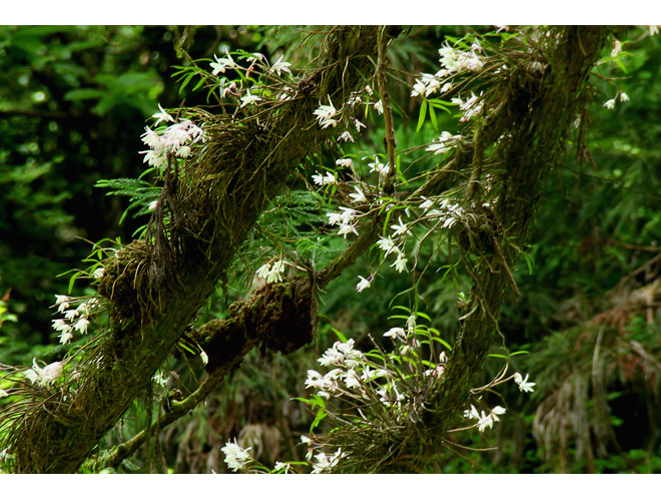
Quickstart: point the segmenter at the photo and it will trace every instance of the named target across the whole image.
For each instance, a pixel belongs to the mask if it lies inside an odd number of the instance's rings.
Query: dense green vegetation
[[[322,370],[317,360],[340,339],[380,362],[373,341],[406,370],[405,341],[381,336],[412,321],[416,336],[430,345],[399,385],[442,369],[439,353],[472,355],[458,344],[478,298],[470,293],[480,272],[502,272],[502,311],[477,383],[466,383],[467,392],[492,382],[505,366],[536,383],[531,394],[523,393],[512,380],[473,396],[480,409],[502,407],[508,411],[489,429],[470,429],[461,415],[443,421],[443,446],[429,440],[429,453],[382,470],[459,473],[655,473],[661,471],[660,419],[661,353],[659,311],[661,267],[661,78],[661,43],[646,26],[612,29],[575,107],[575,123],[540,185],[539,210],[529,224],[517,218],[497,234],[473,236],[448,223],[428,242],[417,227],[407,246],[407,273],[390,266],[397,258],[372,242],[332,279],[333,262],[358,238],[349,228],[342,237],[326,217],[351,200],[366,214],[356,193],[357,180],[369,180],[393,206],[379,213],[379,236],[413,219],[428,196],[470,203],[471,180],[480,180],[479,203],[505,188],[505,165],[524,156],[510,144],[527,142],[533,128],[552,131],[556,125],[530,120],[528,133],[515,140],[492,137],[477,161],[477,138],[492,125],[486,119],[464,120],[450,98],[482,91],[487,101],[508,88],[487,72],[459,82],[445,95],[411,96],[422,76],[439,71],[438,49],[469,35],[458,47],[468,51],[476,39],[496,57],[527,70],[515,77],[541,83],[552,72],[524,51],[544,38],[544,28],[406,27],[389,34],[387,81],[396,147],[389,152],[388,112],[380,114],[374,104],[386,100],[378,68],[386,56],[377,52],[343,83],[361,99],[351,114],[366,127],[352,132],[356,143],[337,141],[344,128],[298,127],[301,145],[315,145],[282,177],[283,191],[267,190],[263,208],[252,211],[236,203],[217,220],[255,220],[245,229],[231,229],[216,262],[226,267],[207,292],[197,292],[202,305],[178,332],[149,386],[139,386],[122,419],[106,432],[80,471],[205,473],[228,472],[221,449],[235,440],[267,471],[283,460],[297,462],[287,470],[309,472],[302,436],[310,436],[311,424],[328,448],[353,441],[352,434],[332,439],[331,423],[361,416],[339,400],[316,395],[308,370]],[[122,245],[177,233],[173,183],[198,187],[188,164],[181,163],[182,176],[143,163],[145,126],[156,129],[151,118],[162,107],[178,120],[190,118],[211,136],[198,152],[224,161],[227,150],[218,140],[268,137],[266,125],[252,126],[241,83],[260,91],[266,117],[301,117],[318,106],[335,105],[333,74],[325,81],[317,56],[332,46],[326,31],[302,27],[132,27],[22,26],[0,28],[0,391],[0,406],[6,412],[0,425],[0,452],[11,470],[11,452],[4,452],[20,401],[44,393],[20,373],[69,358],[72,368],[89,364],[111,333],[127,331],[137,306],[147,322],[158,317],[143,307],[152,302],[127,288],[110,311],[99,311],[88,332],[77,331],[69,344],[52,323],[59,315],[55,295],[114,297],[123,273],[111,271]],[[313,323],[312,334],[291,334],[291,345],[276,327],[269,341],[245,343],[236,360],[225,363],[216,345],[219,319],[228,345],[234,340],[231,324],[247,320],[250,307],[267,314],[258,324],[259,331],[301,308],[299,294],[314,288],[300,283],[322,271],[320,294],[304,306]],[[301,78],[313,88],[320,81],[332,91],[287,102],[271,116],[265,111],[285,85],[304,91]],[[225,376],[189,414],[167,421],[207,376],[224,369]],[[426,193],[431,174],[454,156],[460,169]],[[451,153],[434,153],[433,146],[443,131],[462,136]],[[266,284],[260,268],[282,262],[285,283]],[[211,73],[227,51],[244,66]],[[247,177],[224,189],[228,199],[256,181]],[[393,152],[397,172],[373,173]],[[464,150],[481,173],[460,167],[462,140]],[[242,155],[259,159],[259,150],[247,139]],[[288,320],[284,328],[307,328],[310,320]],[[314,178],[333,172],[335,183],[318,185]],[[298,159],[294,146],[279,159]],[[419,425],[437,425],[422,413]],[[277,62],[292,63],[276,73]],[[527,114],[512,108],[508,117]],[[260,75],[258,62],[270,62]],[[370,283],[358,292],[359,279]]]

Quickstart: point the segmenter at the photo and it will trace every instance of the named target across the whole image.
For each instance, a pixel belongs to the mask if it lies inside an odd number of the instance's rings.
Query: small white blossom
[[[400,273],[403,271],[408,271],[406,267],[407,259],[404,254],[400,252],[397,259],[391,266],[391,267],[395,267],[396,271]]]
[[[419,205],[419,208],[422,209],[428,209],[433,206],[434,202],[434,200],[428,199],[426,197],[422,196],[420,197],[423,199],[423,203]]]
[[[64,312],[64,318],[70,321],[74,321],[72,320],[79,315],[79,314],[78,310],[68,310]]]
[[[235,443],[228,443],[221,449],[225,455],[225,462],[234,472],[245,469],[248,462],[252,460],[252,459],[248,452],[252,449],[251,448],[243,449],[237,444],[235,439]]]
[[[247,94],[245,96],[241,97],[241,101],[242,103],[240,107],[241,108],[249,104],[255,103],[262,100],[262,98],[258,96],[250,94],[250,90],[247,90]]]
[[[411,97],[415,97],[425,95],[427,89],[424,83],[417,79],[416,78],[416,83],[413,87],[413,91],[411,93]]]
[[[66,322],[64,319],[55,319],[52,324],[53,329],[57,331],[66,331],[70,329],[70,327]]]
[[[203,350],[200,352],[200,356],[203,364],[205,366],[207,365],[209,361],[208,354],[204,351]]]
[[[399,250],[390,237],[381,237],[376,243],[380,249],[384,251],[386,256],[391,253],[395,252],[399,254]]]
[[[284,473],[287,474],[291,469],[291,463],[289,462],[284,463],[282,462],[276,461],[274,468],[277,472],[278,471],[284,470]]]
[[[335,184],[336,180],[335,176],[331,173],[327,171],[325,177],[317,172],[312,177],[314,183],[320,186],[326,185],[330,185]]]
[[[312,113],[316,116],[320,126],[324,129],[329,126],[333,126],[333,127],[337,125],[337,121],[332,118],[339,113],[334,106],[329,95],[328,97],[329,101],[329,105],[321,105]]]
[[[140,136],[143,138],[143,142],[151,148],[156,150],[164,148],[159,134],[147,127],[145,127],[145,132]]]
[[[359,186],[355,186],[355,191],[357,192],[351,193],[349,194],[349,198],[355,203],[360,203],[365,202],[367,201],[365,196],[363,192]]]
[[[411,231],[409,230],[407,225],[403,224],[401,217],[401,216],[398,218],[399,224],[395,224],[390,227],[394,230],[394,232],[393,236],[397,236],[405,233],[410,236],[412,235]]]
[[[347,168],[351,168],[353,167],[353,163],[352,159],[348,158],[344,158],[342,159],[337,159],[335,163],[337,166],[341,166]]]
[[[67,331],[64,331],[60,334],[59,339],[60,337],[60,344],[65,345],[63,344],[67,344],[73,339],[73,335],[71,330]]]
[[[406,337],[406,333],[403,328],[398,327],[394,327],[390,329],[382,336],[384,336],[393,339],[400,338],[404,340]]]
[[[365,125],[357,119],[354,119],[354,124],[358,132],[360,132],[361,128],[366,128],[366,125]]]
[[[78,331],[82,334],[87,333],[87,329],[89,324],[89,320],[85,318],[80,318],[76,324],[74,325],[74,329]]]
[[[8,392],[6,390],[2,389],[0,389],[0,398],[6,397],[8,396]]]
[[[609,109],[613,109],[615,105],[615,99],[611,99],[607,101],[606,101],[603,106]]]
[[[379,114],[383,114],[383,107],[382,100],[380,100],[374,104],[374,108],[376,109]]]
[[[622,50],[622,45],[620,41],[616,39],[614,39],[613,45],[613,49],[610,54],[611,57],[616,57]]]
[[[350,142],[354,143],[354,140],[349,131],[344,131],[337,139],[337,141]]]
[[[524,379],[519,373],[514,373],[514,380],[519,386],[520,391],[531,393],[534,391],[535,382],[527,382],[529,376],[527,373]]]
[[[356,289],[358,292],[362,292],[364,289],[372,287],[370,281],[359,275],[360,280],[361,279],[359,283],[357,284]]]
[[[629,101],[629,98],[627,94],[623,92],[620,92],[620,100],[624,102]]]
[[[105,268],[101,267],[95,269],[92,275],[94,279],[101,279],[103,276],[105,272]],[[153,202],[149,204],[151,208],[151,206],[154,202]],[[157,201],[155,202],[157,203],[159,202]],[[154,207],[156,206],[155,204]]]
[[[272,72],[276,72],[279,76],[281,72],[283,72],[291,74],[291,70],[287,67],[291,66],[291,64],[287,62],[282,62],[284,55],[278,59],[278,61],[271,67],[270,71]]]
[[[153,114],[152,117],[157,119],[157,120],[154,126],[156,127],[162,121],[164,121],[175,122],[171,115],[170,115],[164,110],[160,104],[158,104],[158,108],[159,108],[161,112]]]
[[[228,69],[239,68],[230,55],[226,53],[226,57],[222,58],[218,58],[215,54],[214,57],[216,62],[209,63],[213,70],[211,74],[216,75],[219,73],[224,73]]]
[[[281,275],[285,268],[285,261],[279,260],[272,264],[269,263],[265,264],[259,268],[256,272],[259,278],[265,279],[267,284],[278,282],[282,281],[282,275]]]
[[[341,235],[345,237],[349,233],[353,233],[357,235],[358,236],[359,234],[354,225],[345,223],[340,223],[340,226],[338,231],[338,235]]]
[[[58,361],[50,364],[46,366],[42,369],[36,362],[36,358],[33,358],[33,367],[25,372],[25,376],[34,384],[36,382],[40,385],[44,386],[55,380],[60,376],[62,369],[62,362]]]

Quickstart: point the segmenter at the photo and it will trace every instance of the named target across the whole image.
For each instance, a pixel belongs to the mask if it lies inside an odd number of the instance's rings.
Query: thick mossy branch
[[[530,224],[538,208],[540,195],[551,171],[559,167],[566,153],[566,140],[583,95],[589,73],[600,54],[610,30],[604,27],[559,27],[551,29],[523,54],[520,47],[512,50],[516,57],[507,62],[507,71],[500,71],[487,78],[483,103],[484,116],[477,143],[473,139],[463,143],[449,160],[415,195],[422,195],[443,185],[451,172],[477,173],[471,162],[483,164],[483,152],[475,153],[475,149],[493,149],[489,157],[491,185],[488,210],[482,211],[477,182],[481,174],[474,175],[464,206],[474,216],[486,216],[466,231],[462,247],[474,257],[473,286],[469,305],[460,320],[460,333],[443,374],[421,400],[422,418],[412,418],[400,426],[378,423],[368,429],[356,430],[349,426],[341,428],[322,439],[328,449],[342,447],[360,455],[341,460],[335,470],[353,472],[407,472],[427,460],[433,464],[448,429],[462,417],[461,413],[480,375],[485,360],[499,334],[498,319],[506,290],[511,281],[509,267],[524,247]],[[542,74],[530,72],[527,62],[537,57],[546,63]],[[493,68],[502,68],[502,60]]]
[[[565,27],[553,29],[539,41],[539,49],[549,62],[540,82],[520,77],[522,69],[514,70],[510,79],[503,81],[496,95],[503,96],[501,103],[494,103],[493,109],[502,111],[484,126],[482,142],[488,138],[492,142],[506,132],[506,139],[498,143],[495,156],[503,164],[497,175],[497,202],[494,212],[503,229],[507,229],[510,241],[500,246],[503,259],[510,265],[524,246],[529,227],[539,205],[539,198],[550,171],[558,167],[566,154],[566,140],[591,69],[599,56],[609,32],[606,27]],[[433,402],[433,418],[431,425],[436,427],[440,436],[444,435],[459,409],[463,407],[480,373],[484,361],[498,334],[497,319],[500,313],[508,278],[506,269],[501,267],[493,271],[485,260],[475,272],[474,285],[467,313],[474,312],[462,320],[459,336]],[[489,128],[495,128],[500,135],[490,133]]]
[[[153,374],[167,357],[202,304],[210,294],[258,217],[305,156],[337,132],[319,129],[312,112],[330,96],[334,103],[343,103],[362,83],[362,76],[373,74],[377,48],[375,27],[339,27],[330,29],[318,68],[300,81],[294,97],[286,102],[269,102],[253,108],[251,114],[235,120],[199,112],[199,118],[206,122],[209,140],[197,157],[182,166],[170,166],[164,189],[152,221],[148,241],[135,241],[106,264],[107,279],[102,282],[100,294],[109,299],[111,307],[111,327],[109,333],[86,362],[76,392],[64,402],[44,401],[7,426],[8,451],[16,456],[11,470],[21,473],[74,473],[106,433],[119,420],[130,404],[148,385]],[[279,328],[274,331],[270,345],[281,350],[290,348]],[[297,300],[296,296],[274,295],[271,313],[280,313],[275,298],[284,306]],[[228,354],[241,355],[243,351],[233,347]],[[170,221],[163,220],[165,207]],[[232,338],[224,340],[226,345],[232,345]],[[220,346],[215,353],[224,353]]]

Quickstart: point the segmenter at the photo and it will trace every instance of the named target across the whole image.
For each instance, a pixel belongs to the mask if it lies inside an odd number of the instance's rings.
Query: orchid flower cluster
[[[287,263],[281,259],[280,260],[272,261],[261,266],[256,272],[257,276],[265,280],[267,284],[278,282],[282,282],[282,274],[284,271]]]
[[[469,72],[479,72],[484,67],[484,51],[479,41],[475,40],[469,50],[465,50],[455,47],[450,47],[449,43],[439,49],[441,69],[434,74],[422,73],[420,79],[417,78],[410,96],[414,97],[422,96],[426,101],[435,92],[443,96],[455,87],[454,79],[457,75]],[[465,100],[458,97],[452,98],[451,103],[444,102],[437,100],[431,100],[433,107],[437,101],[441,105],[457,105],[463,113],[459,121],[466,122],[480,114],[482,110],[478,98],[473,92],[470,98]]]
[[[273,89],[268,85],[267,80],[277,83],[283,83],[282,74],[291,74],[290,63],[283,61],[284,55],[279,58],[274,64],[270,65],[268,59],[263,54],[240,51],[231,52],[227,51],[223,57],[214,56],[214,61],[209,62],[214,78],[223,73],[215,85],[211,86],[212,90],[216,88],[220,88],[220,97],[224,99],[230,96],[238,100],[240,109],[251,106],[268,98],[274,97]],[[288,86],[281,87],[275,96],[276,101],[284,102],[292,99],[293,90]],[[230,81],[223,75],[229,70],[235,71],[240,77]],[[251,81],[257,83],[247,88],[245,84]],[[231,56],[235,55],[236,60]]]
[[[57,318],[53,320],[52,325],[53,329],[60,332],[60,344],[66,344],[72,341],[74,330],[82,334],[86,334],[90,323],[90,316],[96,311],[100,304],[100,300],[94,296],[81,303],[81,298],[76,298],[64,295],[56,295],[56,302],[54,306],[58,308],[58,313],[62,314],[64,318]],[[99,268],[93,273],[94,278],[101,278],[103,268]],[[73,308],[74,303],[78,306]]]
[[[145,155],[144,162],[159,169],[166,168],[169,154],[184,159],[191,156],[191,146],[197,143],[206,141],[205,131],[189,119],[176,120],[158,104],[160,111],[151,116],[156,119],[155,128],[162,122],[173,123],[167,127],[163,127],[153,130],[147,126],[141,137],[143,142],[150,149],[138,152]]]
[[[270,470],[262,465],[252,457],[250,453],[252,447],[242,448],[236,439],[232,442],[228,442],[221,449],[225,456],[224,461],[230,469],[234,472],[240,471],[254,473],[287,474],[291,472],[294,465],[301,465],[307,463],[297,462],[284,462],[276,461],[272,470]]]

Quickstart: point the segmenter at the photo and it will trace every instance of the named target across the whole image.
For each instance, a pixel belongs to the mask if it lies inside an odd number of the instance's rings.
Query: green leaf
[[[332,327],[331,328],[331,329],[342,343],[346,343],[347,341],[347,339],[345,335],[339,331]]]
[[[427,101],[428,100],[424,100],[421,106],[419,118],[417,127],[416,132],[420,131],[421,128],[426,116],[426,111],[428,106]]]
[[[432,124],[435,130],[438,131],[438,124],[435,111],[433,106],[430,106],[429,109],[430,116]]]
[[[64,99],[70,101],[79,101],[91,99],[99,99],[107,96],[109,94],[105,91],[98,89],[86,88],[84,89],[80,89],[68,91],[64,96]]]

